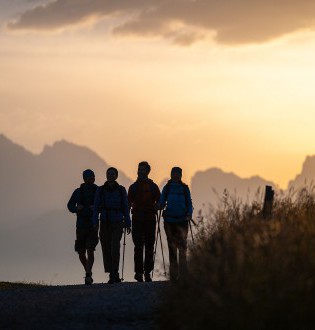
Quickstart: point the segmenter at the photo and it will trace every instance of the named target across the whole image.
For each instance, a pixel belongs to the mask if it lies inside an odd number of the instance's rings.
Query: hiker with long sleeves
[[[131,224],[126,189],[117,183],[118,173],[117,168],[109,167],[106,173],[107,180],[104,185],[98,188],[95,198],[94,203],[93,222],[95,230],[97,231],[100,223],[99,233],[102,250],[104,267],[105,272],[110,274],[108,283],[116,283],[121,282],[119,275],[120,247],[120,243],[124,228],[129,235],[131,231]]]
[[[190,191],[188,186],[182,182],[182,169],[178,167],[173,167],[171,171],[171,178],[164,187],[160,198],[159,207],[160,209],[164,209],[163,214],[165,233],[166,233],[169,252],[170,271],[170,281],[177,281],[178,277],[187,271],[187,261],[186,257],[187,253],[187,239],[189,222],[192,218],[193,209]],[[178,260],[177,257],[177,251],[178,253]]]
[[[96,246],[98,243],[98,236],[96,231],[94,230],[92,221],[93,213],[93,207],[95,194],[98,187],[95,183],[95,176],[93,170],[88,169],[83,172],[83,177],[84,183],[80,184],[80,188],[75,189],[67,205],[68,210],[72,213],[76,214],[77,219],[76,224],[76,232],[75,251],[78,253],[80,261],[84,267],[86,274],[84,283],[88,285],[93,283],[92,273],[92,269],[94,262],[94,253]]]
[[[132,236],[134,244],[134,251],[135,279],[139,282],[143,282],[143,274],[146,282],[152,281],[150,274],[153,270],[154,264],[153,258],[154,250],[157,206],[160,196],[160,191],[157,185],[152,180],[148,178],[151,168],[148,162],[139,162],[137,174],[139,178],[129,187],[128,194],[129,207],[131,208],[132,218]]]

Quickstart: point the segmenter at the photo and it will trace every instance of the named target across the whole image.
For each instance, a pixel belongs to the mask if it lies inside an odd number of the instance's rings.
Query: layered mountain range
[[[0,255],[3,266],[0,271],[0,280],[24,280],[43,281],[47,283],[82,283],[82,272],[73,248],[75,232],[75,216],[67,212],[66,205],[71,193],[78,185],[82,181],[81,174],[84,169],[91,168],[95,171],[98,184],[102,184],[105,177],[105,171],[110,165],[89,148],[76,145],[63,140],[55,143],[51,146],[46,146],[41,153],[37,155],[14,143],[3,135],[0,135]],[[255,198],[263,198],[263,189],[266,184],[277,188],[276,184],[257,176],[245,179],[240,177],[233,173],[227,173],[217,168],[212,168],[205,171],[198,171],[192,178],[190,184],[196,214],[201,209],[206,213],[209,207],[218,203],[225,189],[231,194],[246,201]],[[299,187],[306,183],[310,184],[315,178],[315,156],[308,156],[303,165],[301,173],[289,182],[289,186]],[[133,246],[130,236],[127,241],[128,245],[126,263],[126,279],[132,280],[133,274]],[[98,247],[95,270],[96,280],[101,281],[104,277],[102,269],[100,252]],[[119,182],[128,188],[132,181],[119,168]]]

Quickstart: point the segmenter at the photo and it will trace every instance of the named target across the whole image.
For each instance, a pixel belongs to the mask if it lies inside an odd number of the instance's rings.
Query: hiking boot
[[[119,278],[119,273],[113,273],[115,274],[110,274],[110,278],[109,279],[108,284],[120,283],[121,281],[120,276]]]
[[[143,274],[137,273],[136,273],[134,277],[134,279],[138,282],[143,282]]]
[[[170,276],[170,281],[173,283],[177,283],[179,278],[178,276]]]
[[[114,273],[112,277],[113,277],[114,283],[120,283],[121,281],[120,276],[118,272],[117,272],[115,273]]]
[[[146,283],[147,282],[152,282],[152,279],[150,273],[145,273],[144,278]]]
[[[92,285],[93,283],[92,273],[90,274],[87,273],[85,277],[85,285]]]

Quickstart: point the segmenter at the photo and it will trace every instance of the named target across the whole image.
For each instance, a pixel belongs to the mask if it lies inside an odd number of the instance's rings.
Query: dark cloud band
[[[263,42],[301,29],[314,27],[315,5],[314,0],[250,0],[161,0],[157,1],[149,0],[55,0],[45,5],[36,7],[23,13],[18,20],[9,24],[10,29],[52,30],[66,27],[70,25],[79,24],[92,17],[100,19],[116,15],[124,18],[121,25],[114,27],[113,31],[117,35],[161,36],[183,45],[187,45],[202,39],[209,33],[215,36],[217,41],[223,43],[242,43]]]

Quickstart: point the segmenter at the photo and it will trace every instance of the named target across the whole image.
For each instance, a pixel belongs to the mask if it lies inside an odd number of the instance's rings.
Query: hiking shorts
[[[95,251],[95,249],[98,243],[98,233],[93,228],[89,229],[79,229],[77,228],[76,232],[75,251],[80,254],[85,253],[87,249]]]

